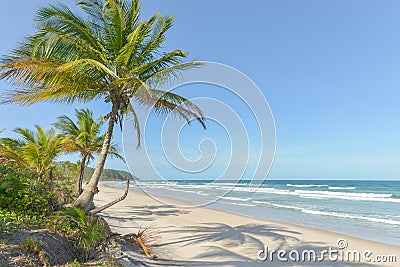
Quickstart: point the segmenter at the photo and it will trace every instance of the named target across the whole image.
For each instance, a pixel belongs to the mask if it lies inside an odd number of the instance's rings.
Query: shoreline
[[[400,246],[400,228],[396,227],[400,224],[396,210],[400,209],[398,199],[392,200],[389,194],[397,194],[392,188],[400,185],[384,184],[372,185],[367,181],[355,184],[351,182],[346,184],[340,184],[341,187],[333,181],[316,182],[308,181],[303,182],[287,180],[277,183],[269,181],[259,192],[253,194],[246,192],[246,183],[238,184],[238,188],[231,189],[218,196],[221,190],[226,190],[226,185],[231,187],[232,183],[217,183],[209,188],[206,181],[202,180],[198,184],[191,181],[165,183],[151,183],[130,187],[151,194],[154,198],[166,196],[184,201],[190,201],[189,206],[198,205],[209,208],[247,216],[254,218],[269,220],[285,223],[309,227],[345,235],[351,232],[351,236],[386,244]],[[122,188],[123,183],[107,182],[107,186]],[[383,190],[374,190],[376,186]],[[213,192],[214,187],[217,191]]]
[[[272,223],[281,224],[285,224],[289,226],[300,227],[304,227],[336,234],[349,237],[356,238],[376,243],[394,246],[398,246],[400,250],[400,245],[393,244],[365,238],[358,236],[350,235],[342,233],[339,231],[331,231],[324,229],[304,224],[289,223],[290,222],[263,218],[232,211],[226,211],[222,209],[211,207],[199,206],[199,208],[211,209],[211,210],[223,212],[229,214],[233,214],[238,215],[252,219],[267,221]],[[142,193],[147,195],[155,201],[159,201],[160,199],[164,199],[168,200],[168,203],[176,203],[180,205],[184,205],[183,204],[191,206],[195,204],[191,202],[186,200],[156,194],[152,194],[148,192],[143,191],[139,188],[130,188],[130,190]],[[104,181],[102,185],[106,187],[115,188],[120,188],[105,184],[109,181]]]
[[[121,234],[135,233],[141,227],[152,225],[157,232],[158,241],[153,244],[153,253],[157,256],[157,260],[142,259],[150,266],[266,266],[364,266],[394,266],[400,262],[400,247],[359,238],[300,225],[272,221],[204,207],[184,208],[168,205],[158,201],[145,193],[131,188],[126,199],[114,206],[104,211],[102,215],[108,222],[112,230]],[[297,250],[301,252],[308,249],[315,250],[317,255],[322,251],[330,248],[345,252],[349,250],[357,250],[361,253],[369,249],[373,254],[365,259],[372,262],[367,262],[361,257],[361,262],[333,261],[325,256],[325,260],[320,262],[301,262],[288,259],[288,263],[277,259],[262,261],[257,258],[265,254],[258,255],[260,250],[265,250],[267,247],[269,251],[276,250]],[[100,193],[95,198],[95,205],[102,205],[122,195],[123,189],[110,187],[101,182]],[[396,256],[396,263],[373,263],[372,260],[376,260],[375,256]],[[156,196],[160,200],[167,199],[176,205],[185,203],[181,200],[162,196]],[[338,249],[338,240],[343,240],[349,246],[343,249]]]

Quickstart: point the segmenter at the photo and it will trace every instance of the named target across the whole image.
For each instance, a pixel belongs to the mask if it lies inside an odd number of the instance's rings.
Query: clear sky
[[[400,16],[400,2],[396,0],[274,0],[239,2],[224,0],[181,1],[175,0],[143,0],[143,17],[147,18],[156,11],[176,16],[175,26],[169,31],[165,48],[189,51],[191,58],[219,62],[232,66],[243,72],[256,82],[266,96],[275,118],[277,139],[276,157],[269,178],[304,179],[323,179],[332,178],[355,179],[400,179]],[[15,0],[3,2],[0,11],[0,33],[1,39],[0,54],[6,54],[25,35],[33,32],[33,15],[37,7],[53,1],[38,0],[34,1]],[[31,127],[35,124],[47,126],[62,114],[73,115],[74,107],[46,104],[40,104],[30,107],[0,106],[0,128],[7,128],[0,136],[9,135],[14,127]],[[89,103],[98,115],[105,114],[109,108],[101,103]],[[108,167],[124,169],[123,164],[110,160]],[[0,81],[0,89],[3,93],[8,84]],[[115,141],[120,143],[121,135],[116,132]],[[73,4],[74,0],[63,2]]]

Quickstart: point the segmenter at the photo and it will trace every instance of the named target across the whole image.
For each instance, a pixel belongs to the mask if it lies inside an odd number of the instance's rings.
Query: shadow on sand
[[[175,234],[180,237],[176,240],[165,240],[161,243],[153,245],[157,258],[153,260],[145,260],[144,266],[196,266],[200,267],[217,266],[234,266],[241,267],[264,266],[323,266],[356,267],[360,266],[369,267],[380,266],[372,264],[356,262],[346,262],[338,261],[334,262],[327,259],[323,261],[289,261],[285,262],[279,261],[275,258],[272,260],[261,261],[257,259],[258,251],[264,249],[265,244],[257,237],[265,238],[273,241],[273,248],[277,251],[282,249],[287,251],[296,250],[300,252],[307,250],[315,250],[318,258],[321,251],[328,249],[327,244],[317,242],[311,243],[303,243],[292,235],[298,235],[301,233],[282,227],[269,227],[264,225],[252,224],[244,224],[233,227],[229,225],[220,223],[214,223],[212,224],[200,224],[196,226],[190,226],[177,228],[173,226],[162,227],[158,227],[160,233]],[[127,211],[117,212],[122,217],[116,216],[109,216],[105,213],[103,217],[119,221],[130,221],[135,220],[143,222],[148,221],[154,221],[154,218],[177,216],[183,214],[190,214],[190,211],[178,209],[170,205],[163,205],[159,206],[139,206],[129,207]],[[167,251],[171,246],[180,247],[191,246],[197,244],[207,244],[205,251],[199,254],[194,255],[192,260],[172,260],[162,251]],[[297,246],[287,246],[289,241],[298,244]],[[190,258],[190,255],[182,255],[186,258]]]
[[[172,243],[184,246],[188,246],[199,243],[205,242],[216,245],[209,246],[205,252],[197,255],[193,261],[184,261],[170,260],[160,257],[154,262],[147,264],[150,266],[234,266],[242,267],[247,266],[315,266],[355,266],[363,266],[367,267],[380,266],[371,264],[356,262],[343,262],[339,261],[335,262],[331,261],[327,258],[323,261],[316,262],[307,260],[305,261],[290,261],[286,262],[278,261],[276,257],[272,260],[261,261],[257,259],[257,254],[259,250],[264,249],[264,243],[254,236],[261,236],[269,238],[274,243],[273,246],[277,251],[281,249],[288,251],[293,250],[301,251],[315,250],[318,258],[318,253],[329,248],[325,245],[317,242],[313,243],[301,244],[301,241],[291,235],[300,233],[282,228],[267,227],[263,225],[251,224],[240,225],[235,227],[219,223],[203,225],[193,227],[188,227],[174,231],[188,234],[187,238]],[[250,256],[235,252],[235,248],[240,246],[251,250]],[[289,241],[297,241],[300,245],[289,247],[284,246]],[[167,242],[158,246],[158,248],[172,244]],[[217,259],[218,262],[212,261],[211,263],[209,259]]]

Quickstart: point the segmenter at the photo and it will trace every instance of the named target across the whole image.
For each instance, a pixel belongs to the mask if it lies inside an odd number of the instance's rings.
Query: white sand
[[[183,208],[165,204],[150,197],[144,193],[131,189],[126,199],[112,207],[102,213],[114,231],[121,234],[136,233],[140,226],[144,227],[153,224],[153,228],[157,231],[157,240],[153,241],[152,252],[158,258],[153,260],[141,256],[140,261],[145,261],[146,266],[367,266],[400,266],[400,247],[370,241],[307,227],[258,219],[206,208]],[[288,254],[292,250],[298,250],[301,260],[303,251],[312,249],[316,251],[318,258],[323,250],[338,249],[337,243],[338,239],[345,239],[348,244],[347,248],[339,251],[339,257],[344,252],[344,261],[331,261],[327,253],[324,262],[297,261],[289,260],[289,254],[283,255],[290,261],[286,262],[278,260],[276,253],[273,260],[261,261],[257,259],[258,251],[268,245],[268,250],[285,250]],[[102,205],[118,197],[123,194],[123,189],[108,188],[102,185],[99,193],[95,198],[96,205]],[[395,255],[398,263],[365,262],[362,255],[366,249],[374,253],[369,257],[374,261],[378,255]],[[348,250],[358,250],[361,254],[361,262],[346,262]],[[176,205],[183,202],[179,200],[173,200]],[[292,257],[296,257],[295,252],[291,252]],[[172,203],[169,197],[167,202]]]

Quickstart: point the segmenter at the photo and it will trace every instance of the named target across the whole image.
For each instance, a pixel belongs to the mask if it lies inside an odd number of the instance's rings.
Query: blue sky
[[[144,19],[158,11],[176,16],[175,26],[171,29],[165,47],[171,49],[178,48],[190,52],[190,58],[219,62],[232,66],[248,75],[261,89],[269,102],[275,119],[277,143],[276,157],[269,178],[294,179],[325,179],[332,178],[355,179],[400,179],[400,110],[399,106],[400,92],[400,2],[396,0],[381,1],[377,0],[279,0],[253,1],[246,4],[236,4],[226,0],[212,1],[144,0],[142,5]],[[0,33],[1,39],[0,54],[6,54],[25,35],[34,32],[32,20],[35,8],[51,1],[28,1],[17,0],[4,2],[0,11]],[[56,117],[63,114],[72,115],[74,107],[46,104],[40,104],[30,107],[0,106],[1,128],[6,128],[2,136],[8,135],[14,127],[31,127],[35,124],[46,126],[55,121]],[[108,113],[108,107],[101,103],[89,103],[98,115]],[[124,168],[121,163],[110,161],[107,167]],[[3,80],[0,84],[0,89],[3,93],[8,85]],[[114,139],[118,143],[121,139],[121,135],[117,132]]]

